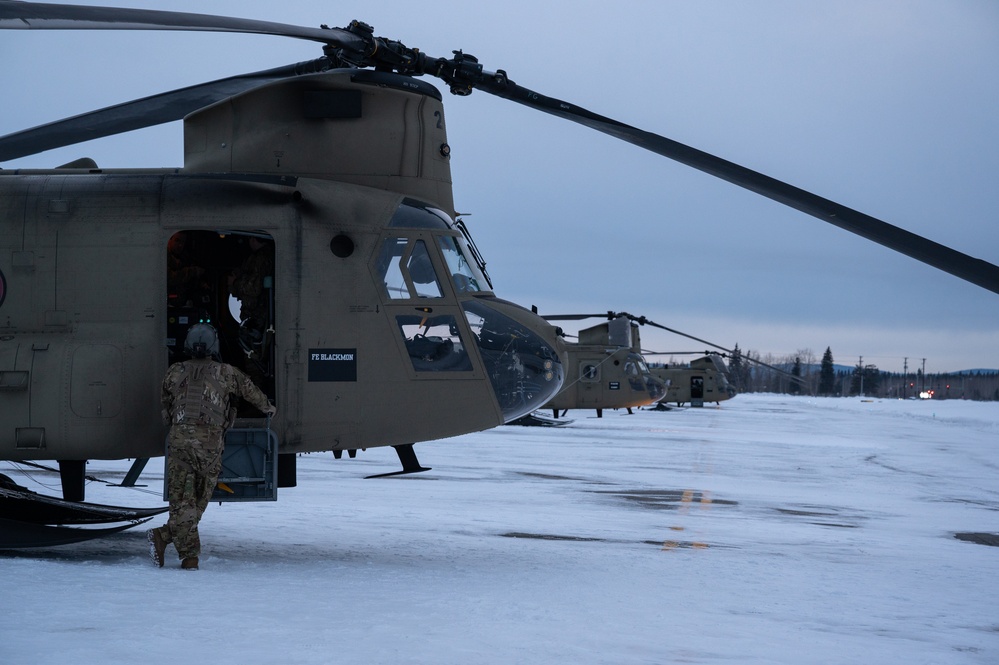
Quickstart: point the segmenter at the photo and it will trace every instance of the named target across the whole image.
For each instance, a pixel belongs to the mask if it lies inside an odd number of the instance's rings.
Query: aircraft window
[[[383,280],[389,299],[405,299],[410,297],[409,290],[404,278],[400,262],[408,243],[407,238],[386,238],[384,242],[378,261],[378,267],[380,275]]]
[[[240,322],[240,317],[241,301],[233,295],[230,294],[227,303],[227,310],[232,319],[237,322]]]
[[[472,365],[454,317],[450,315],[444,315],[433,317],[425,317],[421,315],[400,315],[396,318],[415,371],[472,371]]]
[[[472,332],[472,340],[476,345],[499,404],[505,414],[527,413],[547,402],[557,388],[549,383],[563,376],[561,364],[557,353],[535,333],[520,323],[486,304],[485,299],[472,299],[460,303]]]
[[[442,298],[443,294],[438,276],[431,259],[426,243],[422,240],[411,241],[403,237],[385,238],[377,263],[377,269],[386,289],[385,293],[392,299],[429,298]],[[408,256],[403,266],[403,258],[407,256],[407,250],[411,245]]]
[[[630,360],[625,363],[625,372],[629,383],[633,390],[641,392],[645,390],[646,386],[640,373],[638,365],[635,361]]]
[[[420,203],[411,199],[406,199],[400,205],[393,216],[389,226],[394,227],[445,229],[451,229],[451,221],[449,216],[441,210]]]
[[[417,240],[407,266],[416,291],[416,298],[439,298],[443,296],[434,267],[426,246],[423,240]]]
[[[592,382],[599,381],[600,375],[599,366],[594,364],[584,363],[580,368],[580,381]]]
[[[483,286],[486,282],[475,264],[467,260],[468,252],[462,239],[452,236],[439,236],[439,243],[444,256],[457,293],[478,292],[486,290]]]

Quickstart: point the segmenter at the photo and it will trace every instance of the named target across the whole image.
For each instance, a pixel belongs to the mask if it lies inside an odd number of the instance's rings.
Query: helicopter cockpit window
[[[398,315],[396,320],[405,341],[406,348],[416,371],[424,372],[451,371],[472,371],[472,365],[454,317],[450,315],[444,315],[433,317],[426,317],[419,315]]]
[[[384,240],[377,265],[389,298],[396,299],[403,299],[411,297],[404,278],[400,261],[401,257],[404,253],[408,242],[407,238],[388,238]]]
[[[461,293],[486,291],[486,282],[477,265],[466,258],[469,254],[463,239],[452,236],[440,236],[438,240],[452,278],[456,292]]]
[[[625,373],[628,378],[629,383],[634,390],[641,392],[645,391],[646,388],[642,372],[638,362],[633,359],[628,359],[625,364]]]
[[[443,294],[440,283],[426,244],[423,240],[412,241],[405,237],[385,238],[377,264],[379,272],[389,298],[394,299],[429,298],[442,298]]]
[[[436,272],[426,246],[423,240],[417,240],[407,263],[407,268],[412,279],[417,298],[439,298],[443,295],[440,288]]]

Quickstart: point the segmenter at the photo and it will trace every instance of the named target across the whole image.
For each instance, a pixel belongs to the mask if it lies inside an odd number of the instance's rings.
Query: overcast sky
[[[473,2],[184,0],[135,2],[76,2],[231,15],[309,26],[345,26],[354,18],[373,25],[376,33],[440,57],[460,48],[526,87],[734,161],[992,263],[999,264],[999,75],[999,4],[992,0],[768,1],[748,2]],[[500,296],[551,314],[625,310],[729,348],[784,355],[808,348],[818,356],[829,346],[838,364],[872,363],[892,372],[926,363],[927,372],[999,366],[999,296],[815,219],[629,144],[481,92],[456,98],[445,93],[456,207],[465,214]],[[157,92],[321,56],[318,44],[277,37],[221,34],[3,31],[0,35],[1,134]],[[11,167],[51,167],[87,154],[104,167],[177,166],[182,162],[181,125],[173,124],[2,164]],[[645,327],[642,343],[652,350],[695,350],[704,346]]]

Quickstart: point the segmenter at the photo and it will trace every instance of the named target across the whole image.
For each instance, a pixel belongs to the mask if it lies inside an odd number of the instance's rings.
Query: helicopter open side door
[[[692,375],[690,379],[691,406],[696,407],[703,407],[704,403],[704,388],[705,384],[704,377],[699,375]]]

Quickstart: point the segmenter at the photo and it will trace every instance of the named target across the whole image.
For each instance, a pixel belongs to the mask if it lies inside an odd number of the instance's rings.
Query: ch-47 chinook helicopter
[[[728,370],[719,351],[703,351],[704,356],[682,367],[667,367],[648,365],[646,371],[665,385],[665,395],[653,401],[660,404],[675,403],[681,405],[688,402],[695,406],[702,406],[705,401],[717,403],[735,396],[735,389],[728,381]],[[719,350],[730,358],[735,352],[717,344],[661,324],[643,316],[638,316],[625,312],[608,311],[604,314],[584,314],[548,316],[546,320],[560,320],[604,317],[620,326],[629,324],[634,344],[634,352],[645,356],[684,355],[697,352],[660,352],[643,350],[640,343],[639,326],[649,326],[702,343]],[[774,372],[787,376],[790,380],[802,382],[800,378],[784,370],[747,356],[741,356],[745,361],[765,367]],[[571,364],[567,369],[567,376],[572,370]]]
[[[604,409],[630,409],[655,403],[666,395],[666,384],[651,374],[642,353],[638,325],[626,316],[609,316],[607,321],[579,331],[577,342],[566,342],[565,382],[562,388],[543,408],[552,409],[555,419],[564,416],[569,409],[595,409],[598,417],[602,417]],[[592,315],[554,315],[542,317],[551,321],[588,318]]]
[[[703,406],[705,402],[719,403],[732,398],[737,394],[734,386],[728,381],[728,369],[719,353],[707,352],[706,354],[687,363],[673,364],[663,366],[653,362],[649,366],[650,373],[661,380],[666,384],[666,395],[660,400],[660,404],[675,404],[679,406],[688,403],[695,407]],[[668,355],[682,355],[677,352]]]
[[[83,501],[86,459],[150,458],[164,454],[159,391],[168,362],[177,360],[188,326],[207,319],[220,330],[222,359],[248,369],[279,406],[270,429],[278,439],[278,486],[294,485],[294,456],[297,452],[395,446],[406,472],[421,470],[411,444],[494,427],[541,407],[562,385],[561,344],[552,326],[530,311],[495,297],[483,264],[454,211],[443,110],[438,90],[407,75],[350,67],[337,51],[366,51],[375,42],[363,24],[348,30],[301,29],[167,13],[0,2],[0,28],[212,26],[303,36],[326,43],[330,55],[312,63],[196,87],[1,138],[2,162],[93,136],[185,116],[185,159],[183,169],[113,170],[83,161],[46,171],[0,170],[0,459],[58,461],[66,500]],[[252,238],[273,250],[273,273],[261,276],[268,307],[253,321],[240,321],[229,315],[228,277],[246,259]],[[391,407],[392,417],[376,416],[368,406]]]
[[[437,76],[458,96],[477,89],[600,131],[739,185],[999,293],[999,268],[734,163],[525,88],[460,51],[445,59],[373,34],[371,26],[355,21],[345,28],[309,28],[264,21],[163,11],[0,1],[0,30],[175,30],[265,34],[318,42],[324,54],[315,60],[218,80],[129,102],[0,137],[0,230],[0,460],[59,460],[65,497],[82,501],[85,460],[141,458],[161,455],[163,435],[158,403],[159,383],[182,328],[205,309],[216,316],[229,350],[238,348],[241,337],[222,309],[224,273],[241,260],[251,235],[274,244],[271,320],[246,337],[279,411],[273,424],[284,470],[297,452],[395,446],[406,470],[419,470],[411,443],[493,427],[545,404],[562,384],[559,341],[549,324],[527,310],[495,297],[475,252],[455,222],[443,107],[439,90],[416,77]],[[51,149],[182,119],[185,126],[183,167],[120,170],[82,160],[48,170],[19,170],[11,161]],[[201,297],[169,304],[167,244],[179,232],[185,232],[207,278]],[[393,418],[373,415],[375,404],[392,404]]]

